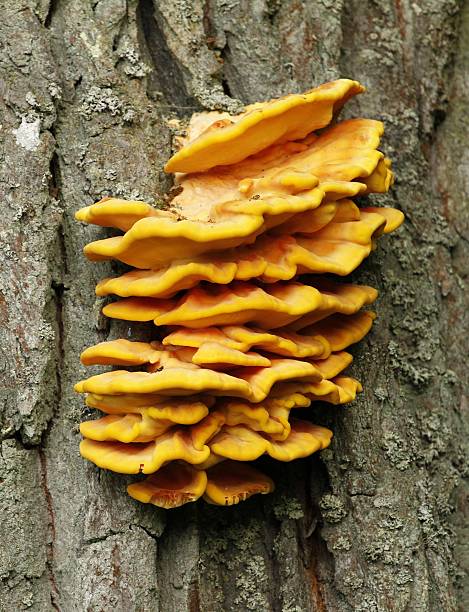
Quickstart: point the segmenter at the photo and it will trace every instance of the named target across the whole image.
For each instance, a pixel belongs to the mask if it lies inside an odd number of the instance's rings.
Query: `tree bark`
[[[467,343],[465,332],[469,181],[468,128],[469,5],[456,0],[302,0],[15,0],[3,0],[0,26],[2,201],[1,234],[3,264],[0,274],[2,324],[0,370],[4,406],[1,416],[0,610],[215,612],[222,611],[451,611],[464,609],[464,513],[464,446],[466,429]],[[346,113],[385,121],[384,151],[393,159],[397,180],[389,195],[373,199],[403,209],[408,220],[399,231],[383,241],[354,277],[379,288],[378,319],[370,336],[354,349],[354,372],[366,391],[347,409],[322,405],[314,410],[314,421],[335,431],[332,446],[317,457],[282,466],[271,465],[278,487],[274,494],[225,509],[196,503],[168,512],[139,504],[125,494],[126,477],[97,469],[80,458],[78,425],[83,416],[83,400],[73,392],[73,383],[85,374],[78,358],[82,348],[129,331],[102,318],[93,287],[114,265],[88,263],[82,254],[83,244],[106,235],[108,231],[74,222],[74,211],[108,194],[154,202],[170,185],[161,168],[171,152],[171,117],[187,117],[197,109],[238,109],[242,104],[303,90],[341,75],[362,81],[369,91],[348,105]]]

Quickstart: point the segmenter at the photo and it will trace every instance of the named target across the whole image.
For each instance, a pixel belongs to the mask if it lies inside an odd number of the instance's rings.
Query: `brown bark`
[[[0,27],[2,197],[0,290],[2,316],[0,374],[2,379],[0,525],[0,610],[215,612],[236,610],[277,611],[449,611],[463,608],[465,490],[463,486],[467,341],[464,334],[464,284],[467,271],[469,160],[467,151],[469,87],[469,7],[456,0],[350,0],[346,2],[323,0],[159,0],[3,0]],[[239,109],[241,104],[305,89],[336,76],[354,77],[367,85],[370,91],[348,106],[347,113],[381,119],[386,123],[385,152],[394,159],[397,183],[382,201],[402,208],[408,219],[400,232],[384,240],[355,277],[380,288],[379,317],[369,338],[355,349],[354,373],[363,381],[365,393],[348,408],[315,408],[315,421],[334,429],[334,443],[321,457],[273,467],[279,489],[272,495],[227,509],[194,504],[169,513],[136,503],[125,494],[126,478],[96,469],[78,456],[78,424],[83,417],[83,403],[71,387],[84,373],[77,357],[84,347],[128,331],[103,320],[93,286],[112,266],[87,262],[82,255],[83,244],[106,234],[106,230],[81,226],[72,218],[76,209],[109,194],[155,201],[169,183],[161,168],[172,147],[167,118],[187,116],[199,108]]]

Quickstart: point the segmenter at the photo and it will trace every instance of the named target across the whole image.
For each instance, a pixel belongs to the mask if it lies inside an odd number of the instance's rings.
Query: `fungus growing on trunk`
[[[262,329],[274,329],[290,325],[300,319],[296,324],[296,330],[336,312],[350,314],[357,312],[363,306],[371,303],[377,298],[377,291],[371,287],[348,284],[339,284],[317,280],[313,285],[307,285],[297,282],[281,282],[269,284],[261,287],[251,282],[238,281],[226,286],[215,285],[195,287],[179,298],[162,300],[148,297],[126,298],[111,303],[103,308],[103,312],[107,317],[131,321],[154,321],[155,325],[176,325],[191,328],[250,323]]]
[[[385,157],[377,150],[383,130],[382,122],[358,119],[345,121],[326,130],[318,137],[309,137],[303,142],[278,145],[233,166],[217,167],[210,172],[185,175],[180,179],[178,195],[171,200],[167,210],[157,211],[141,202],[130,201],[126,210],[122,200],[107,199],[77,212],[77,220],[126,230],[124,235],[93,242],[85,246],[85,253],[90,260],[116,259],[138,268],[158,268],[181,258],[190,259],[209,252],[218,251],[254,242],[257,236],[283,224],[299,213],[309,213],[323,204],[373,191],[385,192],[391,183],[393,175],[387,164],[379,164]]]
[[[178,507],[186,503],[195,501],[203,495],[207,487],[207,473],[203,470],[197,470],[188,463],[179,461],[166,464],[158,471],[143,481],[131,484],[127,489],[130,496],[143,503],[151,503],[157,506],[168,509]]]
[[[266,283],[293,279],[297,274],[312,273],[318,274],[329,273],[344,276],[352,272],[371,252],[377,239],[391,223],[394,227],[402,218],[402,212],[389,208],[387,215],[358,209],[358,218],[352,220],[327,213],[330,219],[324,219],[310,235],[305,228],[311,229],[311,219],[291,220],[289,233],[299,235],[266,235],[258,238],[254,244],[210,255],[206,254],[190,260],[176,260],[163,268],[148,270],[134,270],[119,277],[102,279],[96,287],[96,294],[102,296],[114,294],[123,297],[133,296],[167,298],[182,290],[191,289],[203,281],[213,284],[227,284],[237,280],[242,281],[257,279]],[[314,214],[330,207],[337,213],[337,202],[318,207]]]
[[[292,379],[307,379],[314,382],[337,375],[351,362],[351,356],[344,352],[330,354],[327,359],[319,361],[304,361],[282,358],[273,358],[269,367],[238,367],[226,373],[196,366],[194,370],[177,367],[167,367],[155,372],[116,370],[93,376],[76,384],[75,391],[82,393],[90,393],[103,396],[129,394],[158,394],[166,396],[192,395],[196,393],[211,394],[215,396],[225,395],[244,398],[254,402],[263,401],[273,386],[279,382]]]
[[[78,221],[118,229],[122,234],[89,243],[84,252],[91,261],[114,259],[136,268],[117,277],[102,279],[95,288],[97,296],[119,296],[103,308],[105,316],[137,323],[154,322],[159,341],[110,340],[87,348],[80,357],[83,364],[121,367],[89,377],[75,385],[76,391],[87,394],[86,404],[104,413],[103,417],[81,423],[81,455],[101,468],[123,473],[149,475],[128,486],[128,495],[141,502],[171,509],[202,498],[210,504],[229,505],[275,490],[273,480],[250,464],[264,454],[277,461],[292,461],[328,447],[333,432],[308,420],[311,403],[347,404],[363,389],[359,381],[344,374],[353,357],[343,350],[362,339],[370,330],[376,313],[362,309],[375,301],[378,292],[369,286],[333,281],[320,275],[348,276],[371,254],[379,237],[395,230],[403,221],[403,214],[396,209],[362,205],[350,198],[386,192],[394,181],[390,160],[378,149],[383,131],[382,122],[362,118],[333,122],[347,100],[365,89],[355,81],[341,79],[304,93],[252,105],[239,115],[204,113],[193,116],[180,148],[165,165],[168,172],[176,172],[177,188],[163,198],[167,206],[158,209],[145,202],[106,198],[75,213]]]
[[[200,115],[196,116],[189,141],[166,163],[165,170],[169,172],[201,172],[216,166],[236,163],[274,144],[300,140],[312,132],[328,125],[348,99],[364,91],[364,87],[356,81],[345,79],[329,82],[302,94],[292,94],[279,99],[249,105],[244,112],[231,118],[228,114],[211,122],[212,114],[207,115],[210,123],[204,125]]]
[[[269,477],[253,467],[244,463],[232,461],[223,461],[223,463],[215,465],[207,470],[207,485],[204,496],[204,500],[209,503],[217,505],[230,506],[246,500],[253,495],[258,494],[266,494],[274,491],[274,483]]]

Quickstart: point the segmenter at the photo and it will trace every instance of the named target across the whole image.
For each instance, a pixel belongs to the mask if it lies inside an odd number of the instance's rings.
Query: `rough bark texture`
[[[2,241],[0,373],[2,379],[0,537],[0,610],[215,612],[222,611],[450,611],[464,608],[463,571],[468,538],[464,538],[464,422],[467,346],[464,330],[464,284],[467,268],[469,175],[468,128],[469,7],[456,0],[154,0],[2,0],[0,67]],[[84,414],[82,398],[75,396],[71,384],[85,374],[77,358],[85,346],[129,331],[103,320],[93,286],[112,266],[86,262],[81,252],[84,243],[107,234],[105,230],[83,227],[72,219],[76,209],[109,194],[155,201],[169,183],[161,168],[171,151],[171,132],[166,119],[204,108],[238,109],[241,104],[305,89],[338,76],[354,77],[370,88],[346,112],[381,119],[386,123],[385,151],[394,159],[397,183],[383,201],[403,209],[408,221],[398,233],[384,240],[356,276],[380,289],[379,318],[370,337],[355,349],[354,373],[364,382],[365,393],[347,409],[319,406],[314,420],[335,430],[333,445],[319,457],[284,466],[267,466],[278,482],[276,494],[226,509],[194,504],[168,513],[136,503],[125,494],[126,477],[100,471],[80,458],[78,425]]]

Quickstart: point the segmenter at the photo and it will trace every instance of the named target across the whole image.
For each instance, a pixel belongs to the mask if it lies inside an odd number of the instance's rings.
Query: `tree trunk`
[[[467,151],[469,88],[469,7],[456,0],[316,0],[32,0],[3,0],[1,31],[2,236],[3,265],[0,275],[2,315],[0,372],[3,380],[0,549],[0,610],[215,612],[222,611],[449,611],[463,609],[464,503],[464,383],[467,342],[464,333],[464,278],[467,273],[469,158]],[[360,80],[369,91],[348,105],[345,114],[385,121],[384,151],[393,159],[397,180],[389,195],[373,199],[402,208],[408,220],[398,232],[383,240],[355,276],[381,290],[374,331],[355,350],[353,372],[362,382],[366,391],[346,409],[322,405],[314,410],[315,421],[334,430],[333,445],[318,457],[274,467],[277,492],[227,509],[196,503],[168,512],[133,501],[125,492],[127,477],[100,470],[80,458],[78,425],[83,416],[83,400],[73,392],[73,383],[85,374],[78,358],[82,348],[129,330],[103,319],[93,287],[113,266],[89,263],[82,254],[83,244],[106,235],[108,231],[75,222],[74,211],[108,194],[152,202],[170,185],[161,168],[171,151],[170,117],[186,117],[196,110],[219,108],[235,110],[242,104],[302,90],[339,76]]]

